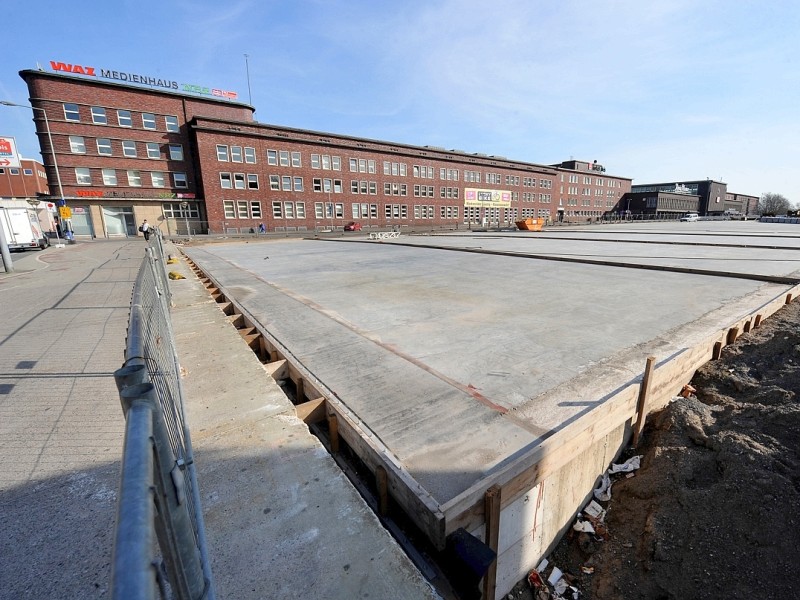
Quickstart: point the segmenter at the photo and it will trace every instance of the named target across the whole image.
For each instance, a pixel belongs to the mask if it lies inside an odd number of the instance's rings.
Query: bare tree
[[[759,213],[763,215],[785,215],[791,207],[791,204],[787,198],[780,194],[772,193],[766,193],[761,196],[758,205]]]

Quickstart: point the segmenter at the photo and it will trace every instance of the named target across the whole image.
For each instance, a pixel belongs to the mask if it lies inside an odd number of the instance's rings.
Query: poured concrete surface
[[[530,254],[599,256],[622,263],[641,263],[792,277],[800,266],[800,241],[788,225],[704,222],[684,224],[559,229],[555,232],[401,237],[394,243],[366,242],[362,235],[342,241],[298,240],[186,248],[187,254],[345,405],[357,415],[365,432],[381,442],[392,456],[440,506],[571,420],[601,403],[605,396],[639,376],[645,356],[670,357],[697,339],[784,292],[788,285],[725,277],[549,261],[536,258],[465,253],[446,249],[413,247],[418,244]],[[719,245],[783,245],[786,249],[723,248]],[[642,241],[688,241],[714,245],[654,245]],[[611,243],[592,238],[627,237],[640,243]],[[688,236],[682,227],[694,227]]]

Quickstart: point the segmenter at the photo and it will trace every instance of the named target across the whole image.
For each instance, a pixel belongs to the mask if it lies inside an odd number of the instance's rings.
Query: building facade
[[[19,72],[28,85],[31,105],[46,110],[66,201],[72,212],[72,228],[76,235],[103,237],[136,235],[136,224],[145,218],[168,234],[256,232],[260,229],[282,232],[340,229],[353,220],[368,228],[450,228],[513,224],[518,219],[530,217],[568,221],[594,220],[609,212],[631,188],[631,178],[607,175],[602,165],[574,160],[554,165],[540,165],[500,157],[429,146],[415,146],[254,122],[252,107],[242,103],[65,74],[28,70]],[[37,130],[51,182],[57,180],[43,122],[34,111]]]
[[[9,208],[14,207],[32,208],[36,210],[40,226],[43,231],[56,232],[55,204],[50,198],[47,176],[43,163],[35,160],[20,158],[20,167],[0,167],[0,206]]]

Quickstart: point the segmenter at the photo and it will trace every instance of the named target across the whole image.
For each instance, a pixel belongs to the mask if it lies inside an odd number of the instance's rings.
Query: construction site
[[[756,329],[800,293],[800,236],[791,225],[779,223],[705,221],[550,228],[540,231],[495,231],[397,235],[390,238],[338,232],[306,238],[228,240],[213,244],[188,244],[181,248],[208,291],[295,405],[296,413],[320,439],[389,526],[418,567],[430,557],[446,575],[457,569],[462,583],[437,586],[437,593],[465,598],[473,588],[496,600],[508,594],[554,547],[589,499],[603,473],[640,434],[648,415],[671,403],[705,364],[715,360],[742,335]]]

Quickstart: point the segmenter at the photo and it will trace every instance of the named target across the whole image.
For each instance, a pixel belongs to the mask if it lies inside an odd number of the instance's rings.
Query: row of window
[[[109,114],[116,112],[117,126],[130,128],[134,127],[134,115],[130,110],[119,109],[115,111],[98,106],[90,106],[91,123],[99,125],[109,125]],[[139,113],[137,120],[137,127],[141,122],[141,128],[148,130],[158,130],[157,117],[154,113]],[[74,103],[63,103],[64,117],[66,121],[75,122],[81,122],[79,105]],[[168,115],[163,116],[165,130],[169,132],[179,132],[178,116]]]
[[[604,206],[608,208],[614,207],[617,203],[613,200],[594,200],[594,207],[600,207]],[[578,198],[567,198],[567,206],[578,206]],[[592,200],[587,198],[580,200],[580,205],[589,207],[592,206]]]
[[[537,194],[530,192],[522,192],[522,202],[536,202],[537,198]],[[550,194],[538,193],[538,199],[540,203],[550,203],[552,199],[552,195]]]
[[[6,174],[18,176],[20,173],[20,169],[15,167],[11,167],[7,169],[5,168],[0,168],[0,174]],[[34,173],[33,169],[25,168],[22,170],[25,176],[32,176]],[[37,168],[37,173],[41,178],[46,178],[46,173],[38,169]]]
[[[121,140],[121,146],[122,156],[132,158],[137,158],[139,152],[137,144],[144,144],[145,154],[148,159],[158,159],[162,158],[161,150],[162,144],[155,142],[136,142],[132,140]],[[112,140],[108,138],[96,138],[96,142],[97,154],[101,156],[114,156],[114,151]],[[85,138],[81,136],[69,136],[70,151],[75,154],[87,154]],[[175,161],[182,161],[184,158],[183,146],[180,144],[167,144],[166,147],[169,159]]]
[[[74,168],[77,185],[86,186],[93,185],[92,174],[92,170],[88,168]],[[119,182],[116,169],[110,168],[103,168],[101,171],[102,185],[107,186],[117,186]],[[163,188],[167,187],[168,176],[166,173],[158,171],[149,171],[152,188]],[[125,170],[127,177],[127,185],[131,187],[142,187],[142,172],[138,170]],[[176,172],[172,172],[172,187],[177,188],[188,188],[188,182],[186,173]]]
[[[606,180],[597,176],[594,180],[594,184],[598,186],[616,187],[621,189],[621,182],[613,180]],[[568,178],[568,183],[579,183],[580,176],[576,174],[570,174]],[[583,185],[591,185],[594,179],[590,176],[583,176]],[[564,174],[562,174],[561,179],[562,183],[564,180]]]

